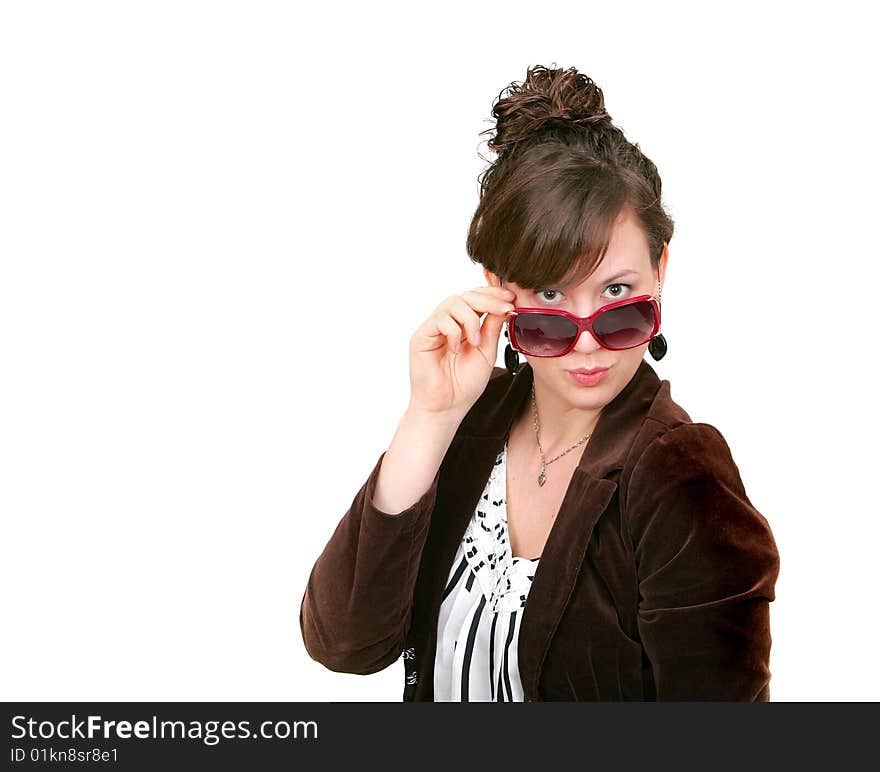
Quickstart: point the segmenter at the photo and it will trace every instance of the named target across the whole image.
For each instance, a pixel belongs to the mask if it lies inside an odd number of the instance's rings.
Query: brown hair
[[[661,179],[654,164],[611,123],[611,116],[605,111],[603,92],[593,81],[576,70],[548,69],[539,65],[529,69],[524,84],[512,83],[502,91],[491,112],[496,120],[495,135],[487,144],[499,156],[480,176],[480,201],[469,228],[466,247],[470,259],[505,279],[531,289],[566,283],[580,283],[597,267],[607,250],[616,218],[626,206],[633,210],[646,233],[653,268],[658,268],[664,244],[672,238],[674,223],[661,204]]]

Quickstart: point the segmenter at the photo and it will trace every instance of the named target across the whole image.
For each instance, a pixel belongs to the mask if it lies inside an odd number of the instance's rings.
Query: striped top
[[[524,701],[519,672],[517,646],[522,614],[539,560],[512,556],[509,541],[506,506],[506,471],[507,441],[505,441],[466,530],[453,562],[440,610],[434,672],[434,701]]]

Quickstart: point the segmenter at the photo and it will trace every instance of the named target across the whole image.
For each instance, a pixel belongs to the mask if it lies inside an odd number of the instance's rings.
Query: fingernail
[[[479,345],[481,340],[481,334],[478,330],[474,336],[474,345]]]

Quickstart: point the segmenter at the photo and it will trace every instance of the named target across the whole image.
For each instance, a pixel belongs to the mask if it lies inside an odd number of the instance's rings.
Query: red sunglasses
[[[569,353],[574,347],[581,333],[587,330],[602,347],[612,350],[624,350],[641,345],[649,341],[658,333],[660,325],[660,306],[656,295],[640,295],[604,305],[589,317],[581,318],[561,309],[533,308],[517,308],[507,314],[507,323],[510,344],[513,348],[529,356],[542,357],[558,357]]]

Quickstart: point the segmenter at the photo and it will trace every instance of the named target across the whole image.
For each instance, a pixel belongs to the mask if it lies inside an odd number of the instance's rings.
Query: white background
[[[706,3],[485,2],[456,6],[400,3],[152,2],[5,2],[0,13],[0,506],[2,510],[2,700],[401,700],[403,661],[369,677],[333,673],[307,657],[298,625],[299,604],[311,566],[395,430],[408,398],[408,337],[444,297],[485,283],[463,246],[478,197],[478,175],[494,156],[485,146],[494,98],[533,65],[576,67],[601,85],[612,118],[658,166],[675,228],[663,297],[668,356],[653,366],[694,420],[711,422],[726,435],[753,504],[769,519],[782,556],[772,619],[772,700],[876,700],[878,514],[874,348],[878,340],[877,136],[875,35],[861,3],[738,3],[723,10]]]

